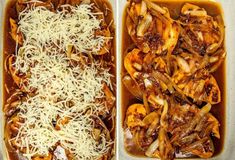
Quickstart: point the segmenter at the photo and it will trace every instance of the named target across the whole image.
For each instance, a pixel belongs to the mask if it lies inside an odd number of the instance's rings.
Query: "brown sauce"
[[[218,155],[223,151],[225,131],[225,127],[226,97],[226,74],[225,76],[226,69],[226,65],[225,67],[226,59],[221,65],[219,68],[213,75],[217,81],[218,84],[220,88],[221,94],[221,101],[219,104],[213,105],[211,110],[210,112],[216,117],[220,124],[220,139],[219,139],[212,137],[213,143],[214,143],[215,151],[213,157],[217,156]],[[221,7],[218,3],[211,1],[201,1],[189,0],[191,1],[183,0],[178,0],[180,1],[174,0],[165,1],[161,0],[155,0],[158,5],[163,6],[168,8],[171,16],[174,19],[179,17],[182,6],[187,2],[189,2],[203,8],[207,11],[208,15],[214,16],[218,15],[222,15],[223,17],[223,12]],[[126,7],[123,14],[122,39],[122,65],[121,72],[122,72],[121,76],[123,77],[126,73],[123,62],[124,62],[125,52],[128,48],[133,42],[127,31],[126,24],[126,15],[127,5]],[[125,114],[127,109],[131,104],[138,103],[142,103],[142,102],[132,95],[125,87],[123,83],[122,84],[121,94],[122,114],[122,123],[123,127],[124,125]],[[133,156],[141,157],[145,157],[144,152],[140,150],[136,149],[138,148],[134,146],[132,147],[125,148],[127,152]]]
[[[15,48],[16,44],[9,33],[10,33],[11,30],[9,20],[10,18],[17,19],[18,19],[17,14],[16,8],[16,4],[17,0],[9,0],[7,4],[5,9],[4,26],[4,30],[3,37],[4,35],[3,48],[3,61],[4,63],[6,59],[9,54],[11,54],[15,53]],[[110,50],[110,54],[113,62],[114,62],[114,66],[110,69],[111,74],[115,75],[114,76],[111,80],[113,84],[116,84],[116,52],[115,54],[116,48],[116,37],[113,13],[112,6],[108,1],[109,0],[92,0],[92,2],[96,4],[100,9],[103,13],[108,13],[105,17],[106,24],[111,26],[109,28],[110,30],[112,38],[113,36],[112,42],[112,46]],[[5,71],[4,70],[2,74],[3,78],[3,84],[2,84],[4,89],[3,92],[3,108],[6,103],[8,97],[9,98],[12,93],[16,90],[17,86],[14,82],[10,74],[9,74]],[[18,158],[18,154],[13,150],[11,150],[6,139],[4,138],[8,152],[9,158],[9,160],[17,160]],[[104,119],[103,121],[108,129],[112,129],[112,123],[111,119]],[[110,134],[113,140],[115,140],[115,126],[113,130]],[[116,98],[116,88],[117,87],[113,86],[113,93]],[[58,0],[52,0],[52,2],[55,6],[58,4]],[[6,87],[9,89],[9,93],[7,92]],[[7,121],[7,119],[4,120]],[[116,126],[116,124],[113,125]]]

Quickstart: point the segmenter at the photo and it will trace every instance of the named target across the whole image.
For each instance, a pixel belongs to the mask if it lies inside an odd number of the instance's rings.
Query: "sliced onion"
[[[146,116],[145,117],[143,120],[143,122],[147,125],[151,124],[155,119],[159,119],[159,116],[157,112],[152,112]]]
[[[187,3],[182,7],[181,12],[181,13],[185,15],[190,14],[188,15],[193,16],[202,17],[207,16],[207,13],[204,9],[192,4],[188,3]]]
[[[146,2],[147,6],[149,9],[153,9],[158,12],[164,15],[165,14],[168,12],[166,10],[162,8],[158,5],[154,3],[149,0],[143,0]]]
[[[221,65],[224,61],[226,54],[226,53],[224,50],[223,52],[220,56],[219,60],[213,65],[209,68],[209,72],[212,73],[216,71]]]
[[[199,114],[201,117],[210,112],[211,107],[212,107],[210,103],[207,103],[206,105],[201,108]]]
[[[160,97],[153,94],[151,94],[148,98],[148,102],[152,104],[153,105],[159,105],[163,106],[164,104],[164,99],[160,98]]]
[[[159,121],[159,117],[155,117],[155,118],[150,125],[146,133],[146,135],[147,137],[152,136],[153,133],[155,132],[159,125],[158,126]]]
[[[131,94],[139,99],[142,99],[143,98],[143,94],[137,83],[128,75],[127,75],[123,77],[122,81],[125,86],[127,89]]]
[[[186,60],[185,61],[182,57],[178,56],[177,55],[176,59],[180,68],[185,72],[188,73],[191,71],[190,68],[190,67]]]
[[[157,138],[148,148],[145,153],[145,155],[149,157],[153,157],[154,152],[158,149],[159,145],[159,141]],[[157,157],[155,158],[159,158],[161,157]]]
[[[149,106],[146,92],[144,92],[143,96],[143,100],[144,106],[146,109],[146,113],[149,114],[150,113],[150,109]]]
[[[150,14],[146,14],[142,20],[140,22],[137,27],[137,36],[143,37],[145,33],[151,24],[152,22],[152,16]]]
[[[143,1],[141,1],[141,5],[140,14],[141,16],[145,16],[147,12],[147,6],[145,2]]]
[[[168,104],[166,100],[164,100],[164,104],[162,113],[161,114],[160,123],[162,127],[166,128],[167,127],[167,123],[166,118],[168,110]]]
[[[224,39],[225,29],[223,28],[225,28],[223,20],[221,16],[217,16],[216,18],[218,22],[218,26],[220,33],[220,39],[218,43],[214,44],[213,44],[207,48],[206,52],[209,54],[212,54],[221,46]]]

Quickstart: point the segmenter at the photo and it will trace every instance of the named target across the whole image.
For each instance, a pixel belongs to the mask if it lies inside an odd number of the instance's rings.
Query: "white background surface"
[[[220,2],[224,11],[224,16],[226,28],[226,48],[227,52],[226,65],[226,99],[226,120],[225,135],[224,148],[221,154],[211,159],[216,160],[235,160],[235,0],[217,0],[217,2]],[[145,160],[148,158],[140,158],[132,157],[125,152],[123,145],[123,134],[121,122],[121,86],[121,51],[122,29],[122,19],[123,11],[127,0],[109,0],[113,6],[114,16],[116,28],[116,38],[117,46],[116,44],[117,64],[117,120],[116,150],[117,148],[116,157],[117,160]],[[2,47],[3,43],[3,30],[4,12],[5,4],[6,0],[0,0],[0,19],[1,23],[0,28],[1,32],[0,39],[0,73],[1,71],[0,79],[1,83],[0,88],[0,105],[2,111],[2,92],[3,88],[2,81],[3,61],[2,56],[3,52]],[[3,115],[1,110],[0,115],[0,126],[1,130],[0,135],[1,138],[0,143],[0,160],[7,160],[5,150],[3,150],[4,146],[3,137]]]

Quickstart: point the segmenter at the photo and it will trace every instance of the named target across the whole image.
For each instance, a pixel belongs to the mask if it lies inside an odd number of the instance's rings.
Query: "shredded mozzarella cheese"
[[[91,52],[95,53],[99,51],[103,46],[106,39],[111,37],[95,36],[95,31],[100,28],[100,24],[102,20],[97,19],[95,15],[103,13],[92,13],[92,5],[88,4],[83,4],[75,7],[68,5],[62,6],[62,11],[52,12],[42,6],[30,8],[26,8],[25,10],[20,13],[19,29],[24,35],[24,43],[29,43],[33,40],[36,40],[39,44],[43,45],[48,44],[53,44],[58,46],[62,50],[66,50],[66,47],[70,45],[74,46],[78,52],[82,52],[87,53]]]

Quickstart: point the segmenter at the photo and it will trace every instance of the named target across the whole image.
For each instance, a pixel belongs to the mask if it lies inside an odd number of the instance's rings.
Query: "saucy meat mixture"
[[[205,9],[190,3],[183,3],[179,16],[173,19],[168,9],[150,0],[130,0],[126,9],[125,26],[131,42],[124,52],[124,68],[122,82],[125,87],[135,99],[135,103],[130,103],[125,112],[124,127],[125,146],[128,151],[134,150],[137,152],[143,152],[145,156],[163,159],[173,159],[177,157],[190,157],[197,156],[203,158],[207,158],[212,157],[215,151],[213,140],[221,139],[219,129],[220,123],[211,112],[212,108],[221,102],[221,91],[214,74],[219,69],[225,58],[226,54],[224,46],[224,24],[221,15],[209,15]]]

